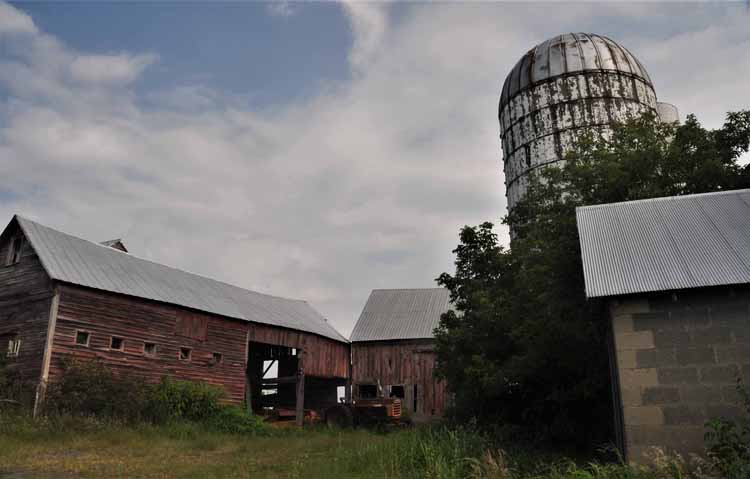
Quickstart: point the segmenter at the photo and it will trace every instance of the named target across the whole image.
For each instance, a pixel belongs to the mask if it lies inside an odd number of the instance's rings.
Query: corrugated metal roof
[[[582,207],[576,209],[587,298],[657,291],[746,283],[750,282],[750,189],[653,199]]]
[[[438,326],[441,314],[450,309],[449,292],[443,288],[432,288],[430,289],[380,289],[372,291],[351,335],[351,341],[367,341],[433,338],[433,330]]]
[[[282,298],[247,290],[205,277],[143,259],[121,251],[63,233],[16,215],[17,221],[39,257],[43,266],[52,279],[73,284],[187,307],[233,318],[309,332],[342,342],[348,341],[339,333],[315,310],[305,301]]]
[[[535,46],[520,59],[507,76],[501,93],[500,110],[519,92],[533,85],[559,76],[586,71],[615,71],[641,78],[648,84],[653,85],[646,70],[633,54],[620,44],[604,36],[584,33],[567,33],[549,39]]]

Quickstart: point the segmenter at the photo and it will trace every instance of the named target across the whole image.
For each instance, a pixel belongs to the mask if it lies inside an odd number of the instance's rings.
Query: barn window
[[[182,347],[184,348],[180,348],[179,357],[180,360],[185,361],[189,361],[191,358],[192,349],[188,348]]]
[[[124,349],[124,342],[123,338],[114,336],[111,337],[110,345],[110,349],[115,350],[123,351]]]
[[[214,352],[212,355],[212,360],[213,364],[221,364],[223,360],[223,356],[222,353]]]
[[[76,332],[75,340],[75,344],[77,345],[84,346],[89,346],[90,337],[90,333],[86,331],[80,331],[80,330]]]
[[[20,236],[13,239],[10,250],[8,252],[6,259],[5,265],[12,265],[18,263],[20,260],[23,247],[23,237]]]
[[[8,347],[6,356],[10,358],[19,356],[20,350],[21,341],[18,337],[9,339],[8,343]]]
[[[156,356],[157,351],[156,344],[151,342],[145,342],[144,345],[144,355],[151,356]]]

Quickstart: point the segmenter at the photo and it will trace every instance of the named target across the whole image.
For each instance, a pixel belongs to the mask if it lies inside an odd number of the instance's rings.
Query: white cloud
[[[7,34],[34,34],[38,31],[31,17],[27,14],[3,2],[0,2],[0,35]]]
[[[349,53],[354,77],[307,100],[256,112],[226,93],[190,83],[139,98],[131,85],[155,57],[145,54],[106,55],[106,61],[86,61],[76,78],[70,72],[77,58],[100,58],[85,51],[75,51],[43,32],[19,36],[12,56],[0,56],[0,86],[10,94],[7,101],[0,100],[0,163],[5,181],[0,181],[0,220],[18,212],[90,239],[124,238],[133,253],[265,292],[307,299],[345,333],[351,328],[372,287],[429,287],[440,272],[450,270],[459,227],[502,217],[505,207],[496,104],[503,79],[518,58],[534,44],[562,31],[601,31],[628,46],[649,69],[660,98],[678,105],[683,115],[695,111],[711,128],[720,125],[722,112],[748,107],[746,10],[703,5],[686,7],[682,16],[672,18],[673,6],[628,6],[471,4],[409,5],[397,23],[389,23],[390,6],[346,4],[355,40]],[[671,34],[661,28],[666,20],[679,23]],[[108,62],[118,65],[110,77],[100,68]],[[26,14],[7,6],[18,17]]]
[[[354,43],[350,53],[350,62],[356,70],[362,69],[371,61],[373,56],[379,51],[381,42],[387,32],[388,24],[388,11],[391,3],[385,2],[365,2],[353,0],[343,0],[342,5],[349,18],[354,39]]]
[[[273,0],[269,2],[268,1],[266,9],[268,13],[272,16],[281,17],[289,17],[297,13],[297,9],[296,6],[293,6],[292,2],[283,0]]]
[[[131,55],[123,53],[114,55],[79,55],[71,62],[70,69],[72,78],[76,81],[88,84],[122,84],[129,83],[135,80],[145,68],[154,63],[157,59],[156,55],[152,54]]]

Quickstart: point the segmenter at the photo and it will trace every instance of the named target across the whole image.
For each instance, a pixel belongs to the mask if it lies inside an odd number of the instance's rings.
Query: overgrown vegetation
[[[60,375],[61,379],[49,386],[44,407],[45,415],[52,417],[71,416],[96,418],[100,420],[122,422],[133,424],[144,422],[151,424],[164,424],[184,422],[195,422],[217,431],[242,434],[268,434],[269,428],[261,419],[235,406],[224,404],[226,398],[223,389],[202,382],[182,381],[165,378],[158,384],[148,384],[129,374],[117,374],[97,361],[73,361],[63,364],[64,373]]]
[[[440,373],[456,396],[452,417],[460,423],[475,420],[489,428],[500,428],[500,436],[592,447],[612,440],[612,418],[606,330],[601,302],[586,301],[575,217],[576,206],[739,188],[750,186],[750,167],[737,164],[750,145],[750,110],[728,114],[723,128],[707,131],[692,115],[680,126],[661,123],[651,114],[616,127],[611,138],[587,136],[570,152],[563,168],[544,168],[532,177],[527,194],[503,221],[516,231],[509,250],[500,246],[491,222],[462,229],[456,253],[456,272],[441,274],[437,283],[449,289],[457,311],[444,314],[436,334]]]
[[[745,411],[745,416],[736,420],[729,420],[725,418],[716,418],[708,423],[709,431],[706,436],[709,456],[715,469],[721,473],[721,477],[728,479],[742,479],[750,477],[750,392],[743,385],[742,381],[738,379],[737,386],[737,392]]]

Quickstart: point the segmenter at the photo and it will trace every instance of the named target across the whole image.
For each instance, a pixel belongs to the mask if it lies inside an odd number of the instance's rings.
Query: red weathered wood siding
[[[18,357],[9,359],[10,369],[20,375],[23,380],[35,385],[40,380],[50,312],[51,300],[53,293],[52,285],[37,256],[25,239],[20,260],[17,264],[5,266],[5,261],[13,241],[18,236],[23,236],[19,228],[15,226],[8,229],[0,241],[0,354],[5,355],[8,349],[8,340],[13,339],[21,339],[21,344]]]
[[[50,372],[50,382],[60,373],[63,358],[73,356],[84,359],[96,358],[115,371],[138,375],[151,382],[156,382],[166,375],[178,379],[203,381],[225,388],[231,402],[240,403],[244,400],[247,340],[297,348],[305,351],[304,367],[306,375],[324,377],[347,377],[348,345],[307,333],[232,319],[122,295],[64,284],[59,286],[60,296]],[[88,346],[75,345],[75,335],[78,330],[87,331],[91,335]],[[124,339],[124,351],[109,349],[112,335]],[[144,354],[144,342],[156,343],[157,355],[153,357]],[[179,360],[180,348],[191,348],[190,361]],[[220,364],[214,364],[213,353],[219,353],[223,356]]]
[[[327,378],[348,378],[348,366],[350,358],[349,345],[316,335],[267,325],[252,324],[249,329],[250,341],[254,342],[285,346],[304,350],[304,367],[305,375]]]
[[[113,370],[136,375],[150,382],[156,382],[166,375],[178,379],[204,381],[224,388],[231,402],[240,403],[244,400],[247,323],[200,313],[136,298],[61,284],[57,322],[55,330],[50,375],[50,382],[60,373],[61,361],[66,357],[89,359],[96,358]],[[75,337],[78,330],[90,332],[89,346],[75,345]],[[118,351],[109,349],[112,335],[124,339],[124,351]],[[154,357],[144,355],[144,342],[156,343],[157,351]],[[179,360],[180,348],[191,348],[190,361]],[[195,333],[206,340],[184,335],[186,322],[189,326],[187,333]],[[222,353],[222,363],[214,364],[213,353]],[[203,328],[200,323],[205,323],[205,334]],[[192,328],[198,323],[197,331]]]
[[[412,399],[411,389],[416,383],[418,392],[417,399],[418,407],[416,412],[427,415],[441,415],[445,409],[447,400],[447,393],[444,381],[438,381],[434,376],[436,361],[436,355],[432,350],[434,343],[430,340],[406,340],[398,341],[361,342],[352,344],[352,383],[380,381],[381,386],[404,385],[407,390],[407,398]],[[413,409],[411,404],[405,404],[406,408]]]

